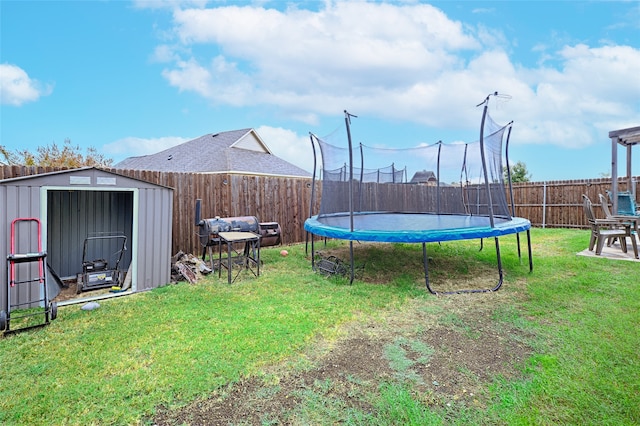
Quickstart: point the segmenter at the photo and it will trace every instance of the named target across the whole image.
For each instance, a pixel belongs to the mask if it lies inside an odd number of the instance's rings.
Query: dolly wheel
[[[57,303],[55,302],[51,302],[50,305],[50,320],[55,320],[57,316]]]
[[[0,310],[0,331],[5,331],[7,327],[8,317],[6,311],[2,310],[1,312]]]

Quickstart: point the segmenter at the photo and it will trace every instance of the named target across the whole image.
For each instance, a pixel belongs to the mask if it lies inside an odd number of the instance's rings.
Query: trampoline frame
[[[398,243],[422,243],[425,284],[428,291],[433,294],[469,293],[490,292],[499,290],[502,286],[504,277],[499,243],[499,237],[526,231],[528,252],[529,270],[533,271],[533,264],[530,234],[530,223],[527,219],[516,217],[509,220],[496,218],[498,223],[494,222],[494,226],[481,223],[490,221],[488,217],[479,216],[393,213],[370,212],[354,214],[353,216],[346,212],[329,215],[321,218],[314,216],[306,220],[304,226],[306,231],[312,234],[327,238],[346,240],[350,241],[350,263],[351,267],[350,284],[354,278],[354,268],[353,241],[385,242]],[[483,247],[483,239],[493,237],[495,241],[498,272],[499,277],[497,283],[494,287],[486,289],[465,289],[447,292],[437,292],[430,286],[426,243],[461,240],[481,239],[481,251]],[[357,229],[358,221],[378,214],[390,223],[401,217],[413,216],[417,225],[422,221],[426,227],[428,223],[453,222],[475,222],[475,226],[457,227],[446,226],[426,228],[422,229],[373,230]],[[354,222],[354,230],[350,231],[347,227],[333,226],[321,221],[333,221],[334,226],[351,219],[352,217]],[[311,255],[312,267],[315,271],[315,239],[311,238]],[[518,256],[521,261],[520,241],[518,237]]]

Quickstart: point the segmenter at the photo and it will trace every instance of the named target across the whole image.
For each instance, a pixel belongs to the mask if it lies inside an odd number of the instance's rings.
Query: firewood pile
[[[186,281],[193,284],[203,277],[211,273],[212,269],[202,260],[191,254],[187,254],[181,251],[180,251],[172,257],[171,270],[171,276],[172,282]]]

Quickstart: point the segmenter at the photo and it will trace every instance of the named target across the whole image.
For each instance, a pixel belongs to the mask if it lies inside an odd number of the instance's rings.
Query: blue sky
[[[392,147],[412,147],[423,143],[477,141],[481,110],[475,106],[494,90],[511,96],[509,101],[490,104],[492,118],[503,124],[514,119],[509,155],[512,162],[524,161],[534,181],[596,178],[611,171],[611,143],[607,132],[640,125],[640,2],[546,1],[326,2],[158,0],[146,1],[0,1],[0,144],[11,150],[30,149],[70,139],[74,145],[94,147],[117,162],[129,156],[150,154],[205,134],[254,127],[275,154],[307,170],[312,170],[312,154],[308,132],[323,136],[344,125],[343,109],[359,116],[351,124],[355,142]],[[634,175],[640,174],[640,151],[634,158]]]

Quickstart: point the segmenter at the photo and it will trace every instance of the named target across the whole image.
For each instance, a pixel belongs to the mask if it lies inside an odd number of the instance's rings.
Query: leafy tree
[[[511,173],[511,182],[515,183],[522,182],[529,182],[531,178],[531,174],[528,171],[525,163],[519,160],[516,164],[512,165],[510,169]],[[507,173],[507,169],[506,165],[503,169],[504,177],[506,183],[508,178]]]
[[[74,168],[88,166],[101,166],[108,167],[112,165],[113,160],[104,156],[97,151],[95,147],[88,147],[85,154],[83,155],[79,146],[71,143],[70,139],[65,139],[62,147],[58,146],[54,141],[51,145],[38,147],[35,153],[24,150],[18,150],[15,154],[8,151],[4,146],[0,146],[0,153],[8,164],[21,164],[29,166],[56,167],[63,167]]]

